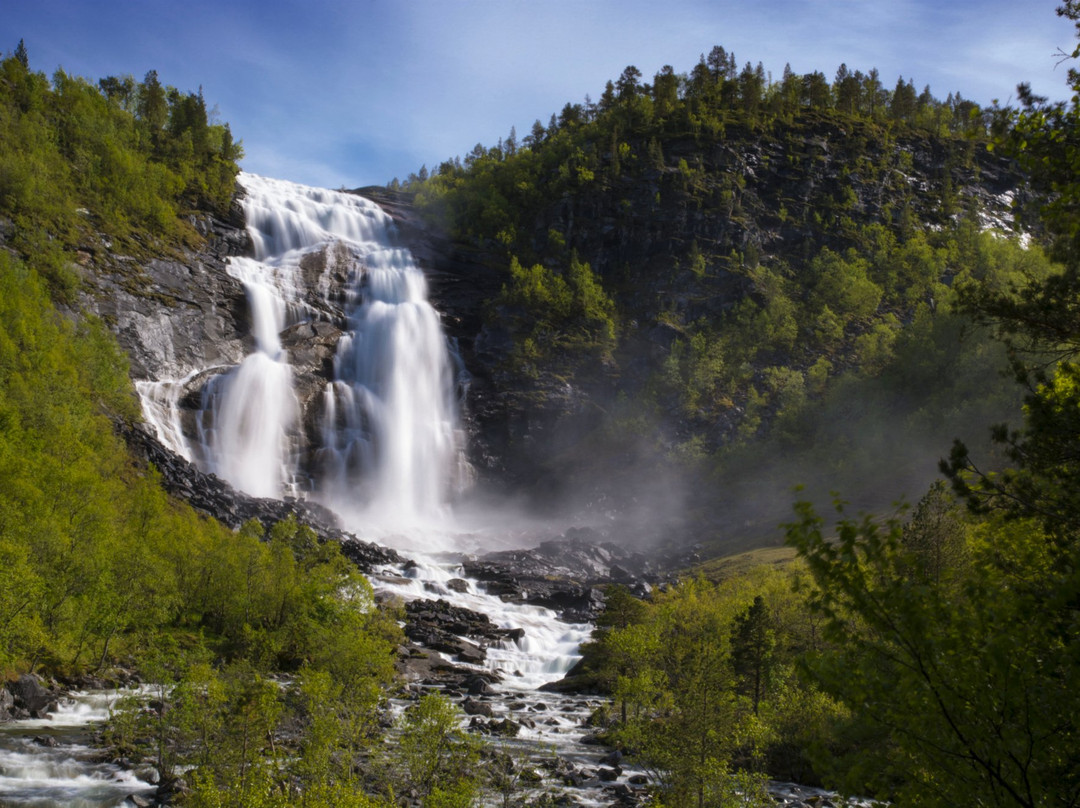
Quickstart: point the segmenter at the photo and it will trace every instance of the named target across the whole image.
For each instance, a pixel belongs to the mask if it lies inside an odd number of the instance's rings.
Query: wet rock
[[[11,712],[14,706],[14,700],[12,695],[6,687],[0,687],[0,724],[11,719]]]
[[[619,750],[614,750],[600,759],[601,764],[609,766],[616,766],[623,760],[623,753]]]
[[[164,488],[170,493],[186,500],[194,508],[215,518],[234,530],[254,518],[268,530],[275,524],[290,517],[312,529],[320,541],[338,541],[344,554],[364,573],[370,573],[382,566],[401,564],[406,560],[392,549],[363,541],[340,529],[336,515],[328,509],[316,503],[295,498],[267,499],[252,497],[236,490],[217,476],[200,471],[195,465],[167,449],[140,426],[117,421],[113,425],[135,456],[155,466],[161,475]]]
[[[642,774],[635,774],[628,777],[628,783],[640,786],[647,785],[649,781],[647,776]]]
[[[457,653],[457,659],[462,662],[467,664],[482,665],[486,657],[486,653],[483,648],[464,646]]]
[[[489,718],[494,716],[494,711],[490,704],[477,701],[471,698],[466,698],[462,704],[462,708],[466,715],[477,715],[484,716]]]
[[[496,692],[487,680],[480,676],[474,676],[467,683],[468,691],[469,695],[491,695]]]
[[[493,721],[489,723],[489,727],[492,733],[507,737],[515,737],[519,734],[521,727],[520,723],[505,718],[500,721]]]
[[[615,782],[621,774],[621,770],[618,767],[614,768],[601,767],[598,772],[597,775],[601,781],[608,782]]]
[[[24,674],[7,686],[11,694],[14,707],[23,710],[32,715],[44,715],[55,702],[55,696],[43,684],[39,677],[33,674]]]
[[[450,603],[442,599],[432,600],[416,599],[405,604],[406,618],[405,633],[408,638],[429,648],[452,655],[465,664],[481,665],[486,658],[485,645],[508,638],[515,631],[499,628],[486,615]]]
[[[463,566],[466,574],[483,582],[488,592],[505,599],[542,605],[558,611],[563,619],[572,622],[592,622],[603,608],[604,598],[600,586],[613,583],[627,584],[648,592],[646,580],[657,577],[656,565],[642,554],[628,551],[588,529],[571,528],[563,538],[541,542],[535,549],[491,552],[478,559],[467,560]]]
[[[395,550],[374,543],[366,542],[346,534],[340,540],[343,555],[352,561],[364,572],[370,572],[378,567],[402,563],[402,558]]]
[[[458,593],[467,593],[469,589],[469,583],[463,579],[457,578],[453,578],[446,583],[447,588]]]

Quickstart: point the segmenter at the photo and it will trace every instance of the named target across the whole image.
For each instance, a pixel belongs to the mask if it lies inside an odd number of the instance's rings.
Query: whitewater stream
[[[99,760],[92,747],[94,728],[106,719],[112,706],[125,693],[118,691],[74,693],[59,703],[57,709],[46,718],[0,723],[0,805],[39,808],[102,808],[121,804],[133,795],[152,795],[155,787],[132,772],[114,764]]]

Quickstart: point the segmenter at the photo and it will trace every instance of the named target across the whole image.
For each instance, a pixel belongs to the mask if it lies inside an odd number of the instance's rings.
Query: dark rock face
[[[624,584],[636,597],[649,597],[650,584],[659,581],[662,569],[655,558],[627,550],[587,529],[572,529],[562,538],[543,542],[535,549],[493,552],[463,563],[466,574],[486,583],[487,591],[506,600],[532,603],[554,609],[568,622],[592,622],[603,608],[604,597],[600,587],[607,584]]]
[[[44,686],[40,678],[32,674],[24,674],[6,686],[10,695],[11,705],[9,709],[10,716],[15,718],[26,717],[42,718],[46,716],[49,711],[55,708],[57,696]]]
[[[521,629],[499,629],[486,615],[439,600],[411,600],[405,605],[406,619],[405,634],[411,640],[431,649],[455,656],[461,662],[474,665],[482,664],[486,657],[486,647],[491,643],[506,640],[513,641],[521,637]]]
[[[256,498],[237,491],[215,475],[204,473],[189,462],[168,450],[141,428],[119,423],[117,428],[136,456],[153,465],[161,473],[163,485],[168,492],[185,500],[192,506],[234,529],[253,519],[257,520],[267,529],[290,516],[313,529],[321,541],[340,541],[343,553],[363,571],[369,573],[379,566],[403,563],[402,557],[395,550],[363,541],[340,529],[334,513],[316,503],[292,499],[283,500]]]

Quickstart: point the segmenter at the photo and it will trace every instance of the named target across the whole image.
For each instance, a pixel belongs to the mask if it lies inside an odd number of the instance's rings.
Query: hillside
[[[955,95],[942,102],[904,80],[888,91],[875,75],[841,69],[831,84],[820,74],[794,75],[770,84],[750,65],[738,72],[720,47],[686,76],[663,70],[647,85],[632,66],[593,103],[571,104],[522,139],[512,136],[386,189],[363,189],[396,211],[415,250],[431,269],[444,311],[472,376],[473,461],[490,478],[528,491],[537,508],[654,512],[667,533],[684,512],[693,514],[687,533],[727,549],[778,537],[774,525],[787,516],[792,486],[827,479],[863,507],[879,507],[924,490],[952,437],[974,437],[1015,410],[1018,393],[999,377],[1005,354],[953,310],[956,290],[974,282],[998,286],[1052,271],[1039,251],[1017,247],[1018,215],[1034,229],[1033,198],[1015,164],[986,146],[1007,118],[1003,109],[982,110]],[[708,488],[707,501],[688,492]]]

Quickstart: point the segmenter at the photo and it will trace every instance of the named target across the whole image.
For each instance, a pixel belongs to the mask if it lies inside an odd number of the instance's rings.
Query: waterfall
[[[458,453],[455,384],[447,345],[437,313],[427,301],[425,278],[404,249],[371,255],[357,296],[349,309],[349,332],[341,339],[334,364],[336,381],[327,390],[323,443],[328,462],[324,483],[331,502],[341,506],[353,490],[367,482],[364,500],[377,519],[401,522],[436,515],[447,498]]]
[[[394,222],[376,204],[357,196],[243,173],[239,179],[245,193],[242,201],[255,256],[230,258],[227,272],[243,284],[250,318],[251,350],[241,364],[215,376],[202,389],[202,405],[197,420],[197,435],[183,436],[175,408],[182,382],[147,383],[142,390],[145,414],[167,445],[248,493],[261,497],[312,496],[353,522],[376,523],[386,531],[438,521],[459,475],[462,457],[454,365],[438,314],[427,300],[426,279],[408,251],[394,245]],[[306,411],[297,395],[295,373],[281,334],[298,323],[327,321],[342,329],[333,360],[333,379]]]

